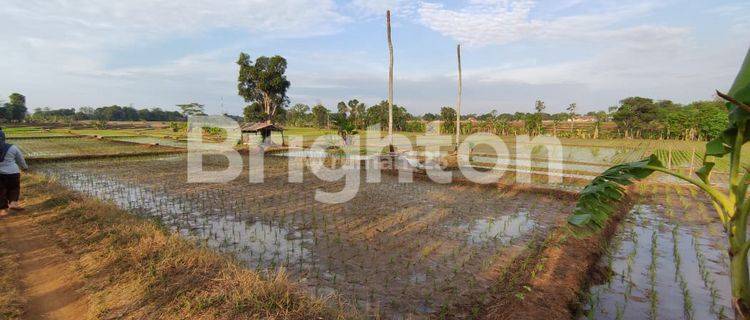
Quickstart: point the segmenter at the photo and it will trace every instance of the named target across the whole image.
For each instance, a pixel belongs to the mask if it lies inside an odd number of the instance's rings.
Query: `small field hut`
[[[246,123],[241,126],[242,138],[243,143],[247,144],[254,140],[254,136],[260,135],[262,143],[265,143],[274,131],[280,132],[282,137],[282,141],[284,140],[283,133],[284,129],[280,126],[275,124],[264,122],[258,122],[256,123]]]

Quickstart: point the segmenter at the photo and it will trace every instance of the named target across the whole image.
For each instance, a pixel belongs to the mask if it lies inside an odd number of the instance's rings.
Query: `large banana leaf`
[[[640,161],[617,165],[607,170],[593,180],[581,191],[575,212],[567,219],[569,223],[578,227],[596,230],[601,228],[605,225],[607,220],[616,210],[616,204],[624,195],[624,186],[632,184],[634,180],[644,179],[654,172],[653,167],[665,168],[654,154],[648,158]],[[731,153],[736,141],[740,124],[750,119],[750,49],[728,94],[722,96],[729,101],[727,105],[729,112],[729,126],[720,137],[707,143],[704,161],[704,166],[696,171],[696,175],[707,184],[714,164],[713,158],[722,156]],[[750,141],[750,130],[746,130],[745,136],[741,138],[743,142]]]
[[[568,222],[579,227],[590,227],[596,229],[603,227],[609,217],[613,214],[616,209],[616,203],[622,199],[624,195],[624,186],[632,184],[634,180],[639,180],[648,177],[654,170],[648,168],[648,166],[663,166],[656,155],[652,155],[648,158],[640,161],[617,165],[605,171],[599,176],[594,179],[580,192],[577,206],[573,214],[568,218]]]

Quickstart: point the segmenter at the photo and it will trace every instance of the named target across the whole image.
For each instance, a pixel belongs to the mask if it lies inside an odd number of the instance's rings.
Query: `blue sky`
[[[206,105],[209,111],[239,114],[245,103],[236,94],[237,67],[234,63],[241,50],[253,56],[280,54],[288,59],[291,102],[334,106],[337,101],[356,98],[371,105],[387,97],[387,49],[385,41],[385,9],[392,8],[395,55],[395,102],[416,114],[438,111],[440,107],[456,104],[456,43],[462,43],[464,86],[463,110],[468,113],[531,111],[537,98],[545,101],[550,112],[562,111],[567,103],[576,102],[582,111],[605,109],[626,96],[637,95],[685,102],[712,98],[713,89],[727,89],[750,43],[750,3],[743,1],[585,1],[469,0],[461,1],[363,0],[343,1],[321,0],[214,0],[109,1],[97,0],[5,0],[0,21],[0,96],[19,91],[27,96],[29,107],[66,107],[122,105],[174,108],[175,104],[195,101]]]

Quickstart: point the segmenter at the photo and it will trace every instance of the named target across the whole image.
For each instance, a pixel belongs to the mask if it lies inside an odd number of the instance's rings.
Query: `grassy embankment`
[[[71,256],[85,282],[85,293],[90,300],[89,313],[80,318],[96,319],[104,317],[179,319],[193,318],[210,319],[273,319],[277,318],[290,319],[345,318],[344,313],[333,309],[325,301],[310,297],[286,279],[283,271],[270,275],[263,275],[241,267],[230,258],[196,246],[177,235],[165,231],[156,223],[132,216],[111,205],[79,195],[39,176],[29,175],[23,177],[24,197],[28,210],[24,212],[66,252]],[[18,277],[13,272],[13,252],[4,251],[0,243],[0,311],[5,318],[18,317],[23,307],[22,291],[18,287]]]

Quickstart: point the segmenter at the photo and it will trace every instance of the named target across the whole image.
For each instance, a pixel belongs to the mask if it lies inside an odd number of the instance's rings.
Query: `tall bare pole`
[[[393,67],[394,61],[392,40],[391,33],[391,14],[390,10],[387,10],[387,37],[389,53],[389,67],[388,90],[388,131],[389,151],[393,152],[394,150],[392,142],[393,142],[393,110],[392,112],[393,104]]]
[[[461,57],[461,47],[459,43],[457,46],[458,76],[458,92],[456,112],[456,134],[455,132],[456,138],[456,147],[460,142],[460,123],[461,117],[462,83]]]

